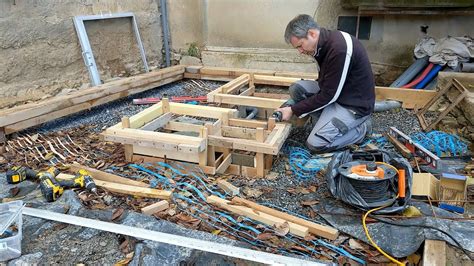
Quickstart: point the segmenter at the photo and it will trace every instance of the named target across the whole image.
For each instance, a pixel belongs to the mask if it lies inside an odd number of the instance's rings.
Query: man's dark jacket
[[[292,110],[295,115],[299,116],[319,110],[332,103],[335,102],[356,112],[358,116],[366,116],[373,112],[375,100],[375,85],[374,78],[369,59],[363,46],[358,39],[350,36],[352,43],[352,55],[350,59],[348,57],[348,48],[343,35],[340,31],[331,31],[321,27],[318,44],[314,58],[317,60],[320,68],[318,80],[320,92],[292,106]],[[347,74],[343,75],[344,64],[349,64]]]

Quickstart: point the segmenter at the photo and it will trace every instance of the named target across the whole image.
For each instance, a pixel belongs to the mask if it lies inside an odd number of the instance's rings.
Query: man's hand
[[[282,121],[286,121],[290,120],[293,114],[291,107],[282,107],[284,108],[279,108],[275,111],[280,111],[282,114]]]

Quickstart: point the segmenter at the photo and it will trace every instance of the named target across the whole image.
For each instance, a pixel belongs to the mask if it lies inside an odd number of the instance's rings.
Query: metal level
[[[88,69],[92,85],[95,86],[102,84],[92,50],[87,33],[85,28],[84,21],[97,20],[120,18],[131,18],[132,25],[139,49],[144,66],[145,72],[149,72],[148,66],[145,53],[135,17],[132,12],[127,12],[125,13],[107,14],[84,16],[76,16],[73,18],[74,24],[81,46],[82,50],[82,54],[85,64]]]
[[[414,142],[411,138],[396,128],[394,127],[390,127],[388,134],[396,139],[406,147],[410,150],[411,153],[420,158],[428,165],[433,168],[437,169],[441,160],[440,158],[419,144]]]
[[[53,221],[75,225],[128,236],[189,248],[246,260],[272,265],[328,265],[321,263],[294,258],[258,251],[247,249],[219,243],[159,232],[125,225],[112,223],[70,215],[64,214],[38,209],[28,207],[24,207],[23,214]]]

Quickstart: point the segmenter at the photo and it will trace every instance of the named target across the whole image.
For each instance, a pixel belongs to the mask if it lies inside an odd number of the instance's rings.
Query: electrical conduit
[[[442,66],[440,65],[435,65],[422,81],[419,82],[418,85],[415,86],[415,89],[423,89],[438,73],[442,68]]]
[[[419,83],[426,77],[433,67],[435,65],[432,63],[430,63],[425,69],[420,76],[419,75],[416,79],[409,83],[403,86],[402,88],[411,88]]]

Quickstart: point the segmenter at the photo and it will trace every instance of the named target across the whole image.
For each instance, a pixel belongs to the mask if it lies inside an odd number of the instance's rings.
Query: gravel
[[[68,116],[48,122],[40,126],[27,130],[30,132],[50,132],[73,128],[76,128],[82,125],[93,125],[94,132],[100,132],[107,128],[120,122],[123,116],[132,116],[152,105],[136,105],[132,103],[133,99],[141,98],[170,96],[202,96],[221,86],[222,82],[206,81],[200,82],[206,85],[202,89],[190,81],[182,80],[137,94],[132,95],[122,99],[115,101],[87,110]]]

